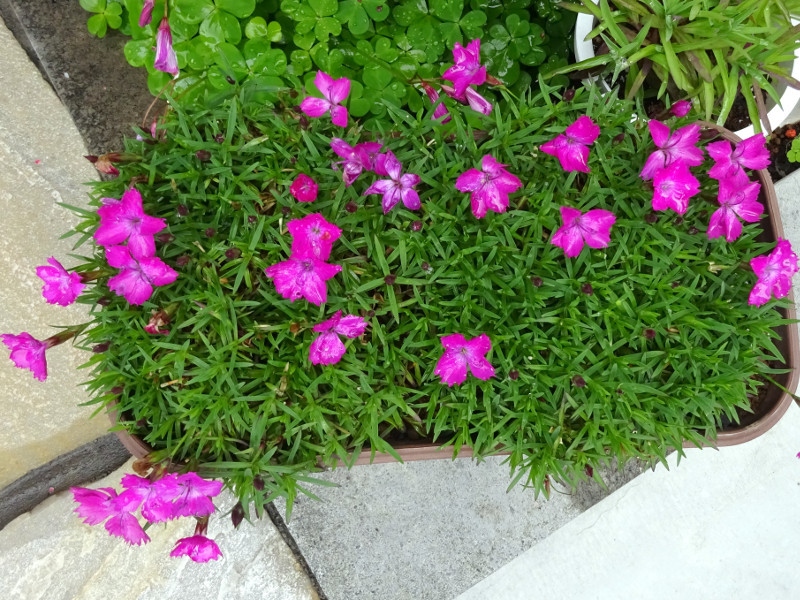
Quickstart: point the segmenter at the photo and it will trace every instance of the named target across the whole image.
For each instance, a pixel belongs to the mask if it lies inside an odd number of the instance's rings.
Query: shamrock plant
[[[276,89],[294,86],[297,78],[311,85],[316,70],[351,80],[350,109],[355,116],[385,116],[384,100],[419,111],[423,105],[415,89],[421,79],[437,78],[441,73],[439,66],[458,42],[485,37],[484,56],[496,78],[517,93],[529,88],[539,69],[552,70],[566,63],[569,54],[565,35],[574,21],[570,13],[554,9],[549,3],[518,0],[508,6],[513,12],[498,11],[494,3],[459,0],[427,0],[393,3],[377,0],[215,0],[108,0],[119,17],[112,24],[133,38],[125,45],[125,56],[132,65],[147,68],[149,89],[156,95],[169,88],[175,100],[191,106],[214,103],[235,93],[238,86],[251,82],[263,101],[273,101]],[[166,72],[155,58],[158,37],[169,32],[178,65]],[[105,10],[105,0],[87,0],[90,10]],[[92,16],[91,27],[100,21]],[[537,14],[537,6],[547,13]]]

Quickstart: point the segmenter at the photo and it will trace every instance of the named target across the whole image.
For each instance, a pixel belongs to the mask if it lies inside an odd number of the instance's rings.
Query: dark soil
[[[800,128],[800,122],[780,127],[773,131],[769,139],[767,146],[770,152],[771,163],[768,169],[774,183],[787,176],[800,167],[800,163],[794,163],[789,161],[787,157],[787,153]]]

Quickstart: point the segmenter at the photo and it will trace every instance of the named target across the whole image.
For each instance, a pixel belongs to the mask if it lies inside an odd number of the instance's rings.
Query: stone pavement
[[[68,256],[72,249],[71,241],[58,239],[76,220],[70,212],[56,203],[62,202],[81,206],[86,203],[86,191],[82,183],[96,178],[96,171],[82,156],[86,151],[80,136],[67,111],[1,21],[0,24],[0,205],[0,212],[3,216],[3,234],[0,238],[0,307],[0,333],[17,333],[25,330],[40,340],[57,332],[50,326],[77,324],[85,319],[88,307],[78,304],[66,308],[47,304],[41,296],[41,281],[35,276],[35,269],[53,255],[69,267],[76,261]],[[34,381],[30,372],[13,368],[4,355],[0,374],[0,407],[4,415],[4,427],[0,436],[0,489],[30,470],[106,433],[109,424],[101,418],[89,420],[93,408],[76,406],[89,398],[79,384],[85,377],[77,368],[88,357],[67,343],[48,353],[49,376],[46,382]]]
[[[0,571],[0,589],[4,600],[157,600],[188,598],[195,600],[319,600],[318,596],[298,563],[269,519],[242,524],[235,532],[229,518],[211,518],[208,534],[218,543],[224,556],[218,561],[197,565],[185,557],[175,558],[168,556],[177,539],[193,535],[194,519],[182,519],[150,528],[148,533],[152,541],[140,547],[131,546],[107,534],[103,527],[86,525],[72,512],[74,505],[70,492],[62,492],[42,503],[31,512],[21,516],[0,532],[0,554],[3,558],[3,567]],[[131,471],[131,460],[120,469],[91,487],[119,487],[120,476]],[[224,515],[233,507],[234,499],[228,494],[217,501],[217,514]]]

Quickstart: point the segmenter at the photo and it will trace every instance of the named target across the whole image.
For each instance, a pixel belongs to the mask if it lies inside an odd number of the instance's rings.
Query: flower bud
[[[385,284],[390,286],[394,284],[396,280],[396,276],[391,274],[385,277],[384,280]]]
[[[655,224],[658,220],[658,215],[653,212],[649,212],[645,217],[645,221],[650,224]]]
[[[208,162],[211,158],[211,154],[212,153],[207,150],[198,150],[195,154],[196,157],[199,161],[204,162]]]
[[[652,339],[655,337],[656,333],[654,329],[648,328],[643,331],[643,336],[647,339]]]
[[[417,232],[421,230],[423,225],[421,221],[417,220],[416,220],[412,222],[411,227],[412,231]]]
[[[584,294],[589,295],[593,295],[593,289],[591,285],[592,284],[586,283],[581,286],[581,290]]]
[[[176,265],[180,267],[184,267],[184,266],[188,265],[191,260],[191,258],[187,255],[181,255],[176,261]]]
[[[236,530],[244,518],[244,509],[240,500],[234,507],[231,513],[231,518],[234,529],[235,528]]]
[[[358,210],[358,206],[355,202],[351,201],[345,205],[345,210],[350,213],[354,213]]]
[[[541,277],[535,276],[534,276],[529,279],[534,287],[540,287],[543,285],[543,281]]]
[[[258,475],[254,478],[253,482],[253,486],[256,490],[260,491],[264,490],[265,486],[263,479],[260,475]]]
[[[574,375],[571,381],[573,385],[577,387],[582,388],[586,386],[586,382],[583,377],[579,375]]]
[[[177,212],[179,216],[183,217],[187,216],[189,212],[188,207],[180,203],[177,207]]]
[[[232,247],[234,248],[229,248],[225,253],[226,258],[232,260],[236,259],[240,257],[242,253],[240,249],[238,248]]]
[[[98,344],[92,347],[92,352],[96,354],[102,353],[107,351],[108,350],[110,346],[110,341],[109,343],[108,341],[100,344]]]
[[[519,372],[516,370],[513,370],[509,371],[508,375],[511,380],[517,380],[519,377]]]
[[[222,143],[225,139],[225,138],[224,134],[220,133],[214,136],[214,140],[218,143]]]
[[[204,233],[206,237],[211,238],[216,234],[216,230],[211,227],[206,229]]]
[[[565,91],[562,97],[563,101],[568,102],[572,101],[574,98],[575,94],[575,90],[576,89],[570,88],[566,90]]]

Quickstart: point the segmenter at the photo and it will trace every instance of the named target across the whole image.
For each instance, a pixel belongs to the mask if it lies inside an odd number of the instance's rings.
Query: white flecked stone
[[[67,308],[47,304],[41,296],[41,281],[35,276],[35,269],[53,255],[68,268],[76,263],[69,255],[74,243],[58,239],[77,219],[57,202],[82,206],[87,202],[86,188],[81,183],[97,178],[95,170],[83,156],[86,152],[82,139],[66,110],[4,24],[0,22],[0,189],[0,212],[3,218],[0,246],[0,333],[19,333],[24,330],[41,340],[56,332],[51,326],[75,324],[86,320],[87,308],[78,304]],[[79,384],[87,375],[75,368],[89,357],[67,344],[47,351],[49,378],[45,383],[34,380],[30,372],[15,368],[9,360],[5,346],[0,346],[0,405],[5,426],[0,430],[0,488],[27,472],[80,445],[95,439],[107,431],[109,424],[102,416],[89,420],[93,408],[76,406],[89,398]]]
[[[3,559],[3,567],[0,571],[0,589],[5,600],[165,600],[190,598],[194,600],[318,600],[310,583],[270,520],[266,517],[251,524],[242,521],[238,531],[233,529],[228,513],[233,505],[233,498],[225,492],[216,500],[218,517],[211,518],[208,534],[220,547],[224,557],[216,561],[198,565],[186,557],[174,558],[168,556],[178,539],[193,535],[195,520],[186,518],[148,529],[151,542],[140,547],[130,546],[121,539],[110,536],[103,527],[86,525],[73,511],[75,507],[71,493],[65,491],[45,501],[32,511],[17,518],[0,532],[0,555]],[[90,487],[115,487],[120,490],[119,481],[123,474],[131,472],[130,463]]]

